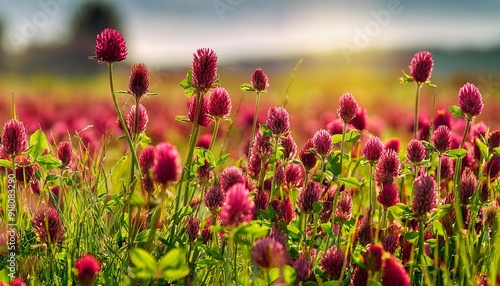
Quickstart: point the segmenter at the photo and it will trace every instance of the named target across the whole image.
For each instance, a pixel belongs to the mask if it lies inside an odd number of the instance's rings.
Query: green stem
[[[215,124],[211,140],[208,151],[209,150],[211,150],[215,142],[215,140],[217,136],[218,131],[220,122],[220,118],[215,118]]]
[[[248,157],[246,158],[250,158],[252,149],[253,142],[255,134],[256,129],[258,112],[261,93],[261,92],[257,91],[257,96],[255,108],[253,122],[251,135],[249,143]]]
[[[417,263],[420,265],[421,261],[420,260],[424,252],[424,222],[423,218],[420,218],[419,225],[419,247],[416,262]]]
[[[373,169],[374,165],[372,164],[370,164],[369,177],[369,194],[370,204],[369,208],[370,216],[374,215],[373,214],[373,207],[375,204],[374,199],[374,195],[373,182],[372,184],[373,178]]]
[[[277,160],[278,160],[277,156],[278,152],[278,146],[279,136],[275,136],[274,148],[273,152],[274,152],[273,158],[274,156],[273,173],[274,175],[276,171]],[[276,187],[275,180],[272,180],[271,190],[271,194],[270,199],[272,200],[276,195]]]
[[[419,107],[418,105],[419,101],[419,97],[420,93],[421,83],[417,83],[417,87],[415,105],[414,123],[414,129],[413,138],[417,138],[418,126],[418,111]]]
[[[312,250],[314,246],[314,243],[317,232],[317,227],[318,221],[317,214],[315,213],[312,214],[313,220],[313,230],[311,238],[309,245],[309,249],[311,249]]]
[[[337,240],[336,244],[338,249],[340,249],[340,244],[342,233],[342,229],[343,223],[341,222],[340,221],[339,226],[337,238]]]
[[[237,266],[237,252],[238,244],[234,241],[234,237],[233,240],[232,238],[234,246],[233,263],[234,281],[235,284],[237,284],[238,278],[237,280],[238,275]]]
[[[341,144],[340,162],[341,170],[340,175],[342,175],[343,165],[343,161],[345,137],[346,132],[347,128],[347,123],[344,123],[342,135]]]
[[[437,206],[438,208],[440,204],[441,192],[440,188],[441,182],[441,175],[442,161],[442,157],[443,156],[439,155],[438,159],[437,172],[436,170],[437,186]]]

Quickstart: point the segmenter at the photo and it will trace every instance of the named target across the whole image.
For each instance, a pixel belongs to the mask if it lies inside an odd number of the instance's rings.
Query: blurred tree
[[[113,7],[109,4],[101,1],[97,2],[90,2],[84,3],[77,13],[72,24],[73,36],[73,41],[77,44],[84,40],[90,39],[95,40],[96,35],[101,32],[105,28],[113,28],[122,31],[121,22],[118,15]]]

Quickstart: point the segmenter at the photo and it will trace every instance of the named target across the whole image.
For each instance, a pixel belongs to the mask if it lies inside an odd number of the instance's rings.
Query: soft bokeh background
[[[239,90],[240,83],[247,82],[254,68],[263,67],[270,79],[269,93],[264,96],[261,111],[264,120],[269,105],[285,105],[291,114],[292,131],[299,144],[336,117],[335,113],[340,95],[349,91],[369,112],[369,131],[386,138],[411,129],[415,86],[398,84],[401,70],[407,70],[413,54],[424,49],[433,52],[435,64],[431,80],[439,86],[435,89],[423,88],[421,100],[421,117],[430,119],[432,98],[436,93],[436,110],[455,104],[458,90],[465,82],[472,82],[481,90],[485,104],[484,112],[478,119],[493,127],[499,127],[500,61],[500,1],[346,1],[338,0],[310,1],[242,0],[102,1],[42,0],[34,2],[0,0],[0,35],[2,42],[0,53],[0,120],[4,123],[11,115],[11,98],[14,94],[19,115],[31,132],[39,127],[52,131],[55,141],[91,125],[85,132],[90,142],[95,141],[112,128],[115,117],[111,104],[105,66],[86,59],[94,53],[96,35],[106,27],[116,28],[126,36],[129,54],[125,62],[117,64],[116,88],[126,90],[129,71],[132,63],[145,62],[151,71],[151,91],[161,95],[143,101],[151,116],[148,132],[156,142],[163,140],[179,141],[189,130],[188,125],[173,121],[175,116],[187,114],[186,99],[178,85],[189,69],[193,53],[197,48],[210,47],[217,52],[220,62],[220,80],[233,97],[233,115],[241,104],[233,129],[244,140],[247,120],[252,117],[255,95]],[[124,111],[128,112],[127,97],[123,96]],[[302,61],[291,81],[295,66]]]

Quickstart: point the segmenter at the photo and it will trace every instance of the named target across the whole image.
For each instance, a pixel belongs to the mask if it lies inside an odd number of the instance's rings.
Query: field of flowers
[[[218,73],[218,55],[207,47],[194,52],[191,67],[180,84],[188,106],[162,104],[150,86],[150,72],[144,63],[133,64],[126,90],[120,90],[114,70],[128,55],[125,38],[115,29],[105,29],[96,39],[94,60],[107,70],[106,85],[109,95],[108,101],[95,104],[91,97],[80,96],[68,110],[53,103],[42,112],[27,101],[18,105],[14,96],[10,107],[2,110],[11,117],[3,124],[0,142],[0,285],[495,285],[500,282],[499,184],[500,168],[500,130],[494,130],[495,123],[475,122],[482,113],[495,114],[496,107],[483,104],[482,92],[473,84],[465,81],[455,93],[455,103],[444,109],[437,107],[435,96],[420,96],[424,92],[431,95],[436,85],[430,81],[434,64],[431,52],[421,51],[408,61],[409,69],[404,67],[400,82],[414,87],[414,111],[403,119],[401,111],[391,110],[387,125],[394,137],[380,139],[382,124],[368,119],[369,108],[358,105],[355,94],[347,93],[334,96],[339,108],[313,123],[302,117],[292,126],[287,100],[280,106],[268,106],[265,97],[270,81],[264,70],[257,67],[240,88],[255,103],[251,107],[232,100]],[[76,116],[83,111],[95,121],[90,123]]]

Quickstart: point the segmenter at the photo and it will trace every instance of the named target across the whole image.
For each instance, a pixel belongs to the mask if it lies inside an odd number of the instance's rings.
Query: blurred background
[[[291,115],[292,133],[299,144],[336,118],[339,97],[346,92],[351,92],[368,114],[367,131],[385,138],[400,134],[411,136],[415,88],[414,84],[400,85],[401,70],[408,72],[411,59],[417,51],[426,50],[432,52],[435,64],[431,79],[438,88],[423,87],[420,104],[422,120],[431,120],[432,98],[436,96],[436,110],[445,110],[449,104],[457,104],[457,92],[465,82],[474,83],[482,92],[486,109],[478,119],[495,128],[500,127],[500,113],[496,112],[500,102],[500,1],[439,1],[353,1],[331,0],[304,1],[252,0],[186,0],[152,1],[113,0],[105,1],[41,0],[34,2],[0,0],[0,121],[4,122],[12,116],[12,95],[15,99],[18,114],[31,132],[39,128],[50,130],[55,141],[84,128],[87,142],[97,142],[114,128],[116,117],[112,108],[105,65],[86,59],[94,53],[96,35],[108,26],[117,29],[126,37],[129,54],[126,61],[115,64],[117,89],[126,89],[131,65],[140,62],[147,64],[151,74],[150,91],[160,95],[143,101],[149,113],[148,133],[155,142],[187,140],[189,125],[174,121],[175,115],[187,115],[187,100],[178,84],[185,76],[197,48],[210,47],[218,54],[221,85],[229,91],[233,101],[233,130],[243,143],[253,114],[255,95],[239,90],[240,83],[248,82],[254,69],[261,66],[270,78],[269,93],[263,96],[259,117],[264,121],[269,105],[285,105]],[[128,112],[131,103],[127,96],[121,96],[124,112]],[[222,131],[226,131],[230,125],[226,123]]]

